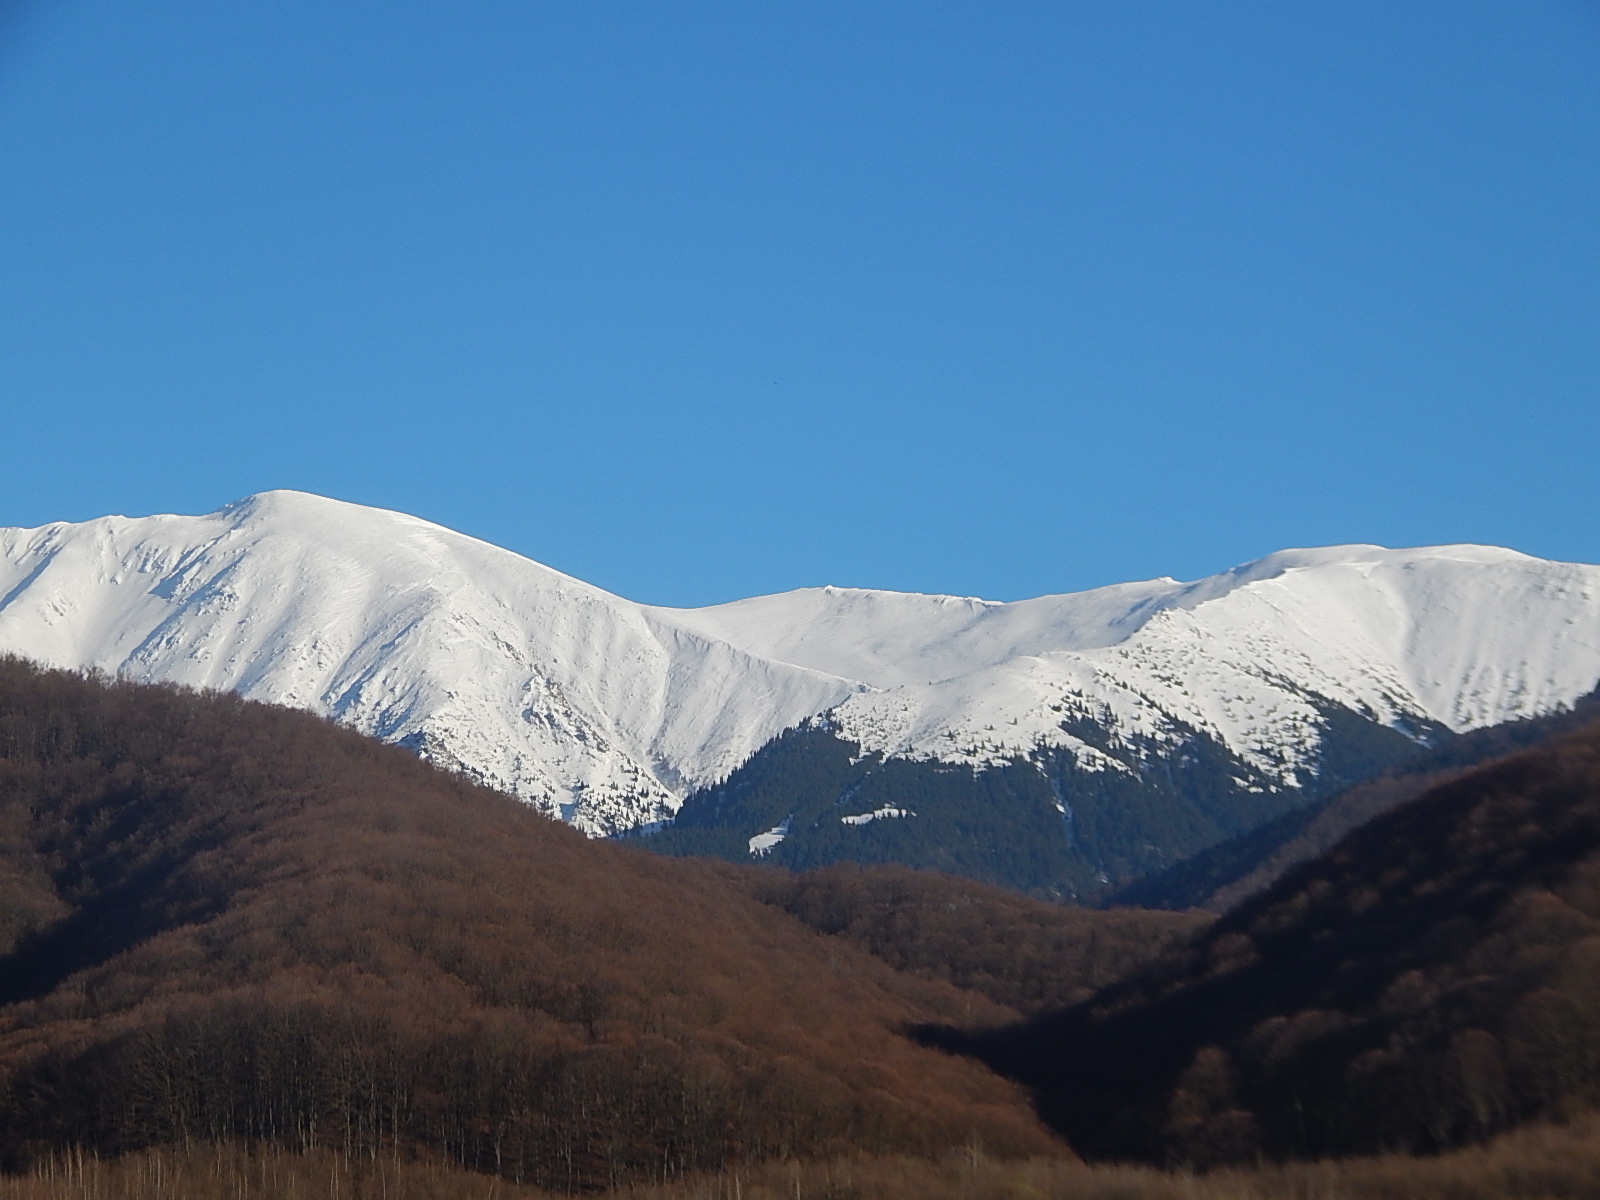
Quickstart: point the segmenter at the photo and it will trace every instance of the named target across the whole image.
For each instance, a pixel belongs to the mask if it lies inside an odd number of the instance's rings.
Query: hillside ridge
[[[913,1045],[902,1029],[937,1015],[997,1020],[1014,1011],[933,975],[908,976],[842,938],[826,937],[749,893],[747,879],[721,864],[675,862],[583,836],[515,801],[303,712],[175,688],[91,680],[0,660],[0,1170],[74,1147],[102,1154],[201,1140],[338,1148],[346,1157],[418,1153],[570,1192],[746,1161],[861,1151],[930,1154],[975,1137],[997,1154],[1059,1153],[1016,1089],[980,1067]]]
[[[1394,1151],[1430,1152],[1478,1140],[1522,1123],[1592,1106],[1600,1099],[1600,992],[1594,988],[1600,943],[1600,721],[1454,777],[1361,826],[1225,914],[1194,940],[1076,1006],[1000,1032],[927,1031],[935,1043],[968,1050],[1036,1089],[1045,1116],[1085,1155],[1197,1164]]]

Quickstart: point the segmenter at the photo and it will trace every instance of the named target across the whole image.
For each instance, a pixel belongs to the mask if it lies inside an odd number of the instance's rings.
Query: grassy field
[[[1394,1156],[1178,1175],[1139,1167],[1086,1165],[1072,1160],[995,1161],[971,1152],[954,1153],[942,1161],[884,1158],[765,1165],[608,1193],[605,1200],[1501,1200],[1579,1200],[1600,1196],[1600,1118],[1588,1114],[1570,1123],[1525,1129],[1480,1146],[1433,1158]],[[77,1153],[42,1164],[27,1176],[0,1177],[0,1200],[542,1200],[552,1193],[425,1163],[343,1158],[333,1153],[291,1154],[269,1149],[205,1146],[188,1149],[160,1148],[106,1162]]]

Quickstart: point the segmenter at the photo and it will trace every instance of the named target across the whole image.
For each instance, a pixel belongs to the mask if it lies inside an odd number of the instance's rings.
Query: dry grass
[[[1072,1161],[1044,1160],[1005,1163],[958,1155],[939,1163],[913,1160],[876,1159],[807,1165],[770,1166],[738,1177],[732,1174],[628,1193],[637,1200],[1306,1200],[1585,1200],[1600,1197],[1600,1120],[1589,1118],[1572,1126],[1531,1129],[1435,1159],[1398,1156],[1218,1171],[1202,1175],[1172,1173],[1131,1166],[1092,1166]]]
[[[1583,1200],[1600,1197],[1600,1117],[1589,1115],[1565,1125],[1532,1128],[1437,1158],[1388,1157],[1217,1171],[1206,1175],[1177,1174],[1130,1166],[1092,1166],[1065,1160],[997,1161],[966,1151],[937,1162],[900,1158],[849,1159],[826,1163],[773,1164],[611,1193],[607,1200]],[[231,1147],[203,1147],[188,1151],[161,1148],[107,1162],[76,1154],[42,1165],[26,1177],[0,1178],[0,1200],[548,1200],[552,1193],[429,1164],[345,1158],[330,1152],[299,1154]]]
[[[185,1150],[166,1146],[106,1161],[84,1153],[75,1153],[40,1164],[25,1176],[0,1177],[0,1200],[487,1200],[546,1200],[550,1193],[437,1164],[345,1157],[330,1151],[292,1153],[270,1148],[247,1149],[239,1146],[206,1146]]]

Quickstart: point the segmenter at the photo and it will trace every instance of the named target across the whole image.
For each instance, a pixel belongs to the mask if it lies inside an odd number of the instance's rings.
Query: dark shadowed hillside
[[[844,864],[797,874],[778,869],[751,870],[753,893],[797,917],[812,928],[852,941],[901,970],[954,983],[1029,1015],[1075,1003],[1166,953],[1210,923],[1208,914],[1120,909],[1105,912],[1046,903],[965,878],[903,867]]]
[[[1412,756],[1420,742],[1448,734],[1442,727],[1420,722],[1402,732],[1332,703],[1319,705],[1321,737],[1315,768],[1292,786],[1248,763],[1206,731],[1175,723],[1181,753],[1139,737],[1114,736],[1091,719],[1063,717],[1061,729],[1127,769],[1105,770],[1060,747],[981,768],[966,764],[866,753],[823,721],[810,721],[775,738],[721,782],[690,793],[670,823],[628,835],[629,841],[666,855],[711,856],[742,864],[759,859],[797,871],[840,863],[900,864],[966,877],[1050,899],[1087,903],[1361,780]],[[1144,899],[1117,902],[1155,907]]]
[[[734,869],[594,843],[517,803],[303,713],[171,690],[99,683],[6,661],[0,667],[0,1150],[12,1165],[74,1143],[110,1152],[169,1141],[263,1139],[294,1147],[414,1150],[566,1189],[735,1161],[855,1149],[921,1153],[976,1139],[994,1153],[1051,1152],[1052,1144],[1013,1088],[974,1063],[918,1047],[895,1032],[911,1021],[1002,1018],[1007,1010],[936,980],[913,978],[750,897]]]
[[[1086,1154],[1186,1161],[1248,1160],[1258,1156],[1314,1156],[1391,1149],[1431,1150],[1472,1140],[1600,1094],[1600,724],[1458,778],[1358,829],[1325,855],[1294,869],[1269,890],[1224,916],[1193,944],[1080,1006],[997,1035],[950,1039],[1038,1088],[1046,1116]]]
[[[1600,716],[1600,694],[1597,690],[1566,711],[1514,721],[1447,738],[1442,744],[1417,752],[1409,761],[1333,796],[1291,812],[1201,852],[1114,894],[1106,903],[1174,909],[1201,908],[1221,913],[1273,882],[1295,865],[1326,851],[1357,826],[1495,758],[1523,750],[1579,728]]]

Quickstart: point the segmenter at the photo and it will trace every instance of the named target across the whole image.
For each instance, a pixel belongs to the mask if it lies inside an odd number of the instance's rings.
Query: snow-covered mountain
[[[1176,723],[1208,733],[1268,775],[1289,783],[1315,761],[1322,704],[1330,701],[1386,725],[1466,730],[1564,707],[1600,682],[1600,567],[1539,560],[1510,550],[1471,545],[1400,550],[1358,545],[1282,552],[1192,584],[1163,579],[1010,603],[828,588],[764,597],[679,615],[683,624],[764,657],[861,680],[872,687],[848,699],[832,714],[834,726],[868,752],[981,764],[1002,762],[1044,746],[1068,747],[1088,764],[1108,760],[1062,727],[1080,720],[1155,742],[1171,737]]]
[[[571,820],[590,833],[612,832],[668,816],[686,790],[724,776],[775,733],[849,696],[858,685],[817,671],[764,659],[666,622],[653,612],[502,549],[408,516],[282,490],[251,497],[205,516],[109,517],[89,522],[0,531],[0,649],[58,666],[91,667],[126,678],[234,690],[250,698],[311,709],[385,740],[402,743]]]
[[[1084,772],[1130,770],[1116,745],[1138,743],[1144,756],[1201,731],[1266,780],[1291,785],[1316,770],[1329,705],[1396,729],[1471,728],[1568,704],[1600,680],[1600,568],[1534,559],[1508,550],[1463,546],[1397,551],[1365,546],[1283,552],[1196,584],[1164,579],[1012,603],[821,587],[696,610],[659,609],[624,600],[504,550],[408,516],[280,490],[199,517],[159,516],[0,530],[0,651],[144,681],[168,680],[311,709],[479,777],[600,834],[667,818],[687,794],[723,779],[783,730],[818,715],[867,754],[985,767],[1051,751],[1069,754]]]

